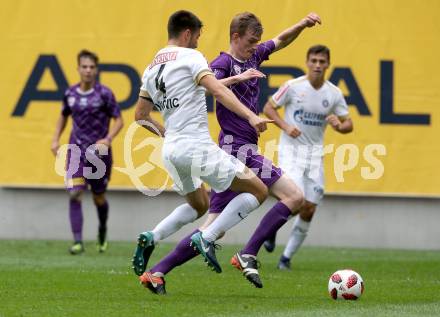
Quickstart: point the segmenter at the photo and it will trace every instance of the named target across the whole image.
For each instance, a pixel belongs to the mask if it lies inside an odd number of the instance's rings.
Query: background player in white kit
[[[156,134],[165,136],[162,154],[165,166],[173,179],[178,192],[186,198],[187,203],[177,207],[172,214],[159,224],[162,228],[140,234],[133,261],[135,273],[141,275],[145,270],[145,266],[154,247],[154,242],[163,239],[164,235],[173,233],[185,224],[191,222],[206,212],[209,206],[209,198],[201,181],[207,182],[213,189],[221,192],[229,188],[241,193],[227,207],[235,213],[237,209],[246,214],[257,208],[267,196],[267,187],[240,161],[219,148],[211,139],[208,128],[205,88],[217,99],[223,101],[228,108],[247,120],[259,132],[266,130],[266,123],[272,121],[259,117],[238,101],[234,94],[214,77],[205,58],[196,49],[202,25],[201,21],[193,13],[181,10],[173,14],[168,20],[168,46],[160,50],[145,71],[135,117],[137,121],[142,120],[147,121],[146,128]],[[140,277],[142,284],[148,286],[149,282],[160,283],[160,277],[146,273]],[[160,111],[165,121],[165,128],[149,116],[154,107]],[[214,243],[207,243],[202,245],[206,253],[214,252]],[[155,236],[159,231],[161,236]]]
[[[336,131],[343,134],[352,132],[353,124],[350,118],[347,105],[340,89],[325,79],[325,73],[330,64],[330,51],[326,46],[318,45],[308,48],[306,63],[308,71],[306,75],[286,82],[269,100],[264,107],[264,113],[273,120],[278,127],[282,129],[279,150],[279,165],[294,181],[304,191],[305,203],[301,208],[299,215],[295,218],[293,228],[288,242],[277,266],[281,269],[290,269],[290,259],[304,241],[317,206],[323,197],[324,191],[324,178],[322,157],[323,147],[323,138],[327,122]],[[271,252],[274,248],[275,236],[271,240],[265,242],[266,249]],[[276,109],[285,105],[285,118],[281,118]]]

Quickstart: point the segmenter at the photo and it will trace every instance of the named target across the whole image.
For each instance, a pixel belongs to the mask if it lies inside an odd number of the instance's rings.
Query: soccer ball
[[[363,280],[360,275],[356,272],[348,269],[339,270],[332,274],[329,280],[328,287],[328,291],[331,297],[336,300],[336,299],[355,300],[359,298],[362,294],[364,290],[364,284]]]

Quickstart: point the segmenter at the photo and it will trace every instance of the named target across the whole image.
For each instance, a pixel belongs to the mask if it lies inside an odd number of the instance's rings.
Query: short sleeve
[[[213,71],[215,76],[218,80],[223,79],[229,77],[230,73],[230,67],[231,63],[230,63],[226,54],[222,52],[218,57],[211,62],[210,67],[212,71]]]
[[[259,66],[263,61],[264,61],[269,59],[269,55],[275,50],[275,43],[271,40],[269,40],[258,45],[255,53],[254,53],[256,57],[256,60]]]
[[[66,91],[63,98],[62,103],[62,109],[61,114],[65,117],[70,116],[72,112],[71,109],[68,104],[68,95],[69,97],[68,91]]]
[[[338,94],[338,96],[335,103],[333,113],[339,117],[348,117],[349,115],[348,107],[344,97],[341,91],[339,91]]]
[[[274,107],[275,108],[279,108],[287,104],[290,100],[290,94],[288,93],[290,86],[288,82],[287,82],[281,86],[273,96],[269,98],[269,100]]]
[[[224,69],[220,68],[212,68],[212,70],[214,74],[214,75],[218,80],[226,78],[226,71]]]
[[[110,116],[114,118],[120,117],[121,115],[120,108],[118,104],[112,91],[110,90],[108,90],[107,95],[107,107],[109,115]]]
[[[142,83],[140,89],[139,96],[145,98],[151,98],[147,90],[147,85],[146,74],[147,70],[145,70],[143,75],[142,78]]]
[[[207,75],[213,75],[212,71],[211,70],[208,65],[208,63],[204,56],[199,52],[195,50],[194,51],[189,57],[189,65],[192,77],[194,77],[193,78],[197,85],[203,77]]]

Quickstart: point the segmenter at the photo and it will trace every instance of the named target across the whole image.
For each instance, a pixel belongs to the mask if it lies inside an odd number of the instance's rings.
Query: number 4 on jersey
[[[155,79],[155,81],[156,89],[161,91],[164,94],[166,94],[166,88],[165,84],[163,80],[163,77],[161,77],[163,71],[166,65],[167,64],[162,64]]]

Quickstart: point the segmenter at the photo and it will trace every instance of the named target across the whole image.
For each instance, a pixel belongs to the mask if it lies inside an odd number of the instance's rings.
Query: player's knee
[[[104,205],[106,202],[106,198],[104,194],[95,194],[94,193],[93,198],[95,205],[100,206]]]
[[[316,210],[316,206],[313,204],[306,202],[302,208],[301,207],[300,217],[304,220],[310,222],[312,219]]]
[[[304,197],[303,193],[299,190],[297,189],[293,189],[285,199],[288,203],[292,210],[297,210],[303,206],[304,206]]]
[[[69,194],[70,200],[77,201],[81,201],[83,191],[81,190],[72,190],[74,191],[70,191]]]
[[[202,200],[204,201],[200,201],[193,204],[192,206],[196,211],[198,215],[198,219],[199,218],[204,215],[207,211],[209,207],[209,201],[207,200]]]
[[[252,194],[256,197],[260,204],[263,203],[268,196],[268,188],[261,182],[259,183],[262,183],[257,185],[255,190]]]
[[[294,187],[290,190],[276,195],[277,198],[282,202],[291,210],[292,214],[297,214],[299,209],[304,205],[304,196],[302,192],[302,191],[297,188]]]

